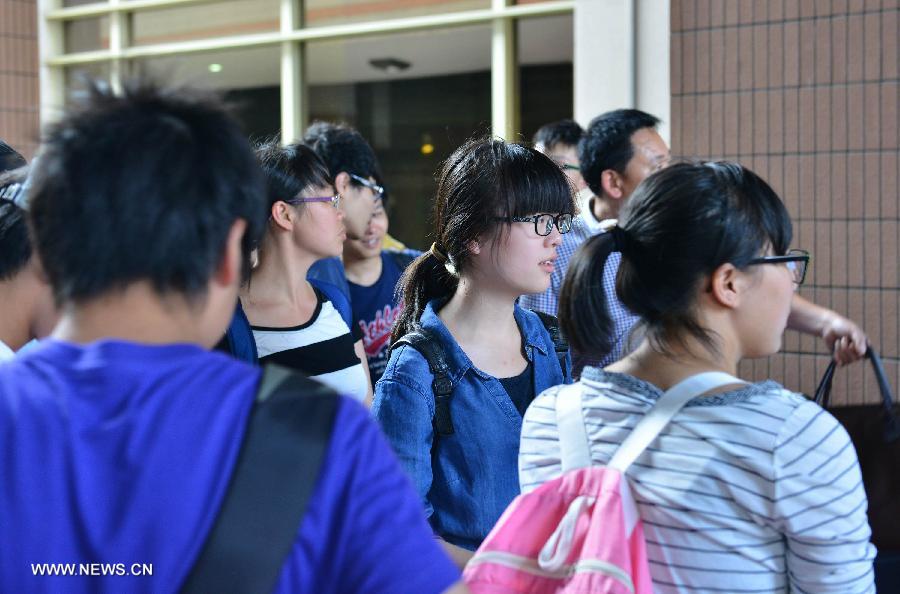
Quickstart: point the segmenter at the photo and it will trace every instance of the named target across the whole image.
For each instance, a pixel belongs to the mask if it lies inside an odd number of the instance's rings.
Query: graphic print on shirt
[[[390,303],[385,304],[383,308],[376,311],[372,320],[361,319],[357,321],[363,336],[363,344],[370,368],[370,372],[373,377],[380,376],[383,372],[387,362],[387,349],[390,343],[391,330],[394,323],[399,316],[404,304],[402,300],[395,306]]]

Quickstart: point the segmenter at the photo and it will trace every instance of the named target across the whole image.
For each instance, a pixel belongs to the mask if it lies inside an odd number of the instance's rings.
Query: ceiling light
[[[213,63],[208,66],[208,68],[209,72],[214,73],[218,73],[222,71],[223,70],[223,66],[221,64],[217,63]]]
[[[394,74],[410,69],[411,63],[397,58],[386,57],[369,60],[369,64],[374,68],[382,71],[388,74]]]

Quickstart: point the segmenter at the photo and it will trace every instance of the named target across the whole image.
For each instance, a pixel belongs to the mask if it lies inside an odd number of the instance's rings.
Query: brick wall
[[[38,68],[37,13],[37,0],[0,0],[0,137],[28,159],[34,155],[39,139],[39,91]]]
[[[672,0],[671,20],[672,149],[675,155],[738,160],[766,178],[785,201],[794,221],[795,246],[811,250],[814,259],[801,294],[816,302],[842,312],[862,324],[882,354],[893,385],[900,390],[900,257],[898,224],[900,220],[898,93],[898,37],[900,33],[900,0]],[[828,361],[822,340],[787,332],[782,354],[747,365],[743,371],[757,377],[771,377],[810,394]],[[835,377],[835,402],[862,403],[877,398],[877,388],[867,367],[856,365]]]

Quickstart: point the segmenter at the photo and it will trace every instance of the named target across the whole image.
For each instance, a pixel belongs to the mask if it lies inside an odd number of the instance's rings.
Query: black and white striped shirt
[[[659,593],[809,593],[874,593],[872,562],[875,553],[866,516],[867,503],[855,450],[846,432],[832,416],[800,394],[790,392],[769,380],[735,391],[692,399],[626,473],[643,521],[654,590]],[[582,376],[584,416],[594,464],[605,465],[629,432],[663,393],[657,388],[636,378],[588,367]],[[560,386],[545,391],[531,405],[524,418],[519,461],[521,486],[524,493],[561,474],[555,400]]]
[[[354,339],[346,323],[332,304],[319,290],[315,289],[317,300],[316,309],[308,322],[297,327],[279,328],[252,326],[260,363],[275,363],[297,370],[345,395],[364,401],[368,391],[368,379],[360,359],[354,349]]]

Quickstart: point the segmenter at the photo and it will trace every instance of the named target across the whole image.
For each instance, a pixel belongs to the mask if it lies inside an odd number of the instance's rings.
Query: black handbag
[[[873,405],[858,405],[829,408],[829,400],[836,364],[832,360],[816,390],[815,401],[830,412],[846,429],[855,447],[859,461],[868,500],[868,517],[872,532],[872,541],[878,550],[875,566],[876,583],[879,592],[891,593],[900,592],[900,415],[882,364],[876,352],[869,345],[866,356],[872,365],[880,391],[882,403]]]

